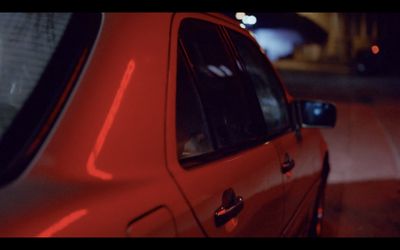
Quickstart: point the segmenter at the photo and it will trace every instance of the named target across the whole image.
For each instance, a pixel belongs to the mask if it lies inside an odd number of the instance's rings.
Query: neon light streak
[[[122,79],[120,85],[109,110],[100,132],[98,135],[96,142],[92,150],[87,162],[87,172],[91,175],[100,179],[105,180],[112,180],[112,174],[98,169],[96,166],[95,162],[101,151],[104,144],[105,140],[114,121],[116,115],[119,109],[121,102],[132,76],[132,74],[135,68],[135,64],[133,60],[130,60],[128,64]]]
[[[54,235],[56,233],[62,230],[77,220],[84,216],[88,213],[88,209],[83,209],[76,211],[66,216],[59,221],[52,225],[48,228],[36,236],[39,237],[50,237]]]

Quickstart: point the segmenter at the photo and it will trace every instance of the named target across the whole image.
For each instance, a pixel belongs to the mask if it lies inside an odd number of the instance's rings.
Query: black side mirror
[[[305,128],[310,127],[329,128],[333,128],[336,123],[336,106],[330,103],[320,101],[304,100],[298,100],[294,102],[299,118],[300,125]]]

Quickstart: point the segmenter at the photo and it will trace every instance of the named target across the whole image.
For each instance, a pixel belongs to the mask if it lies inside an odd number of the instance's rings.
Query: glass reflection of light
[[[98,157],[103,146],[106,138],[113,123],[116,115],[119,109],[121,102],[132,76],[132,74],[135,68],[135,64],[133,60],[130,60],[128,64],[112,104],[109,110],[100,132],[97,138],[96,142],[88,159],[87,164],[87,171],[90,175],[98,178],[104,180],[112,180],[112,174],[101,170],[96,167],[95,162],[97,157]]]
[[[84,216],[88,213],[88,209],[83,209],[76,211],[64,217],[60,220],[36,236],[39,237],[50,237],[54,235],[56,233],[62,230],[71,224]]]
[[[211,72],[213,73],[219,77],[223,78],[224,77],[228,77],[233,75],[232,71],[227,67],[225,65],[221,65],[218,67],[214,65],[207,65],[207,69]]]
[[[244,71],[243,70],[241,63],[237,60],[236,61],[235,60],[236,64],[240,71]]]
[[[225,73],[217,67],[213,65],[208,65],[207,67],[209,71],[210,71],[216,75],[220,77],[224,77],[225,75]]]
[[[322,112],[322,107],[320,106],[317,107],[317,105],[313,111],[314,115],[319,116]]]
[[[321,103],[306,103],[306,106],[305,106],[308,111],[308,112],[312,112],[315,116],[318,116],[322,114],[323,109],[327,109],[327,106],[326,106]]]
[[[246,16],[245,12],[237,12],[235,15],[235,16],[237,20],[241,20]]]
[[[246,25],[252,25],[256,24],[257,20],[257,18],[253,15],[247,16],[249,15],[245,15],[242,20],[242,22]]]
[[[224,65],[220,65],[220,69],[224,72],[226,76],[232,76],[233,75],[231,70],[225,66]]]
[[[273,29],[267,28],[254,29],[253,32],[257,41],[260,45],[266,52],[268,56],[271,61],[275,61],[281,57],[285,57],[293,53],[296,46],[304,42],[302,36],[296,31],[288,29],[283,29],[277,28]]]

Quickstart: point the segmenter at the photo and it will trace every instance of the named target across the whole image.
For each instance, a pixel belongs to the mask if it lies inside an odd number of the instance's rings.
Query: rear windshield
[[[12,13],[1,13],[0,16],[0,135],[2,136],[10,125],[15,116],[22,107],[34,88],[37,84],[39,79],[46,67],[58,44],[71,16],[71,13],[38,14]]]
[[[44,140],[60,109],[71,89],[71,81],[76,80],[71,78],[84,67],[82,62],[87,58],[90,49],[93,44],[100,25],[101,14],[51,13],[0,13],[0,186],[2,181],[9,181],[20,173]]]

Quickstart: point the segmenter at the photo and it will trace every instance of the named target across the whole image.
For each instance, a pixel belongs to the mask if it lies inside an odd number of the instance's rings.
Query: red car
[[[324,190],[329,169],[328,148],[318,128],[334,126],[336,117],[334,105],[318,101],[296,100],[288,94],[270,63],[252,36],[236,22],[220,14],[204,13],[44,13],[0,13],[0,236],[76,237],[181,236],[315,236],[320,230]]]

